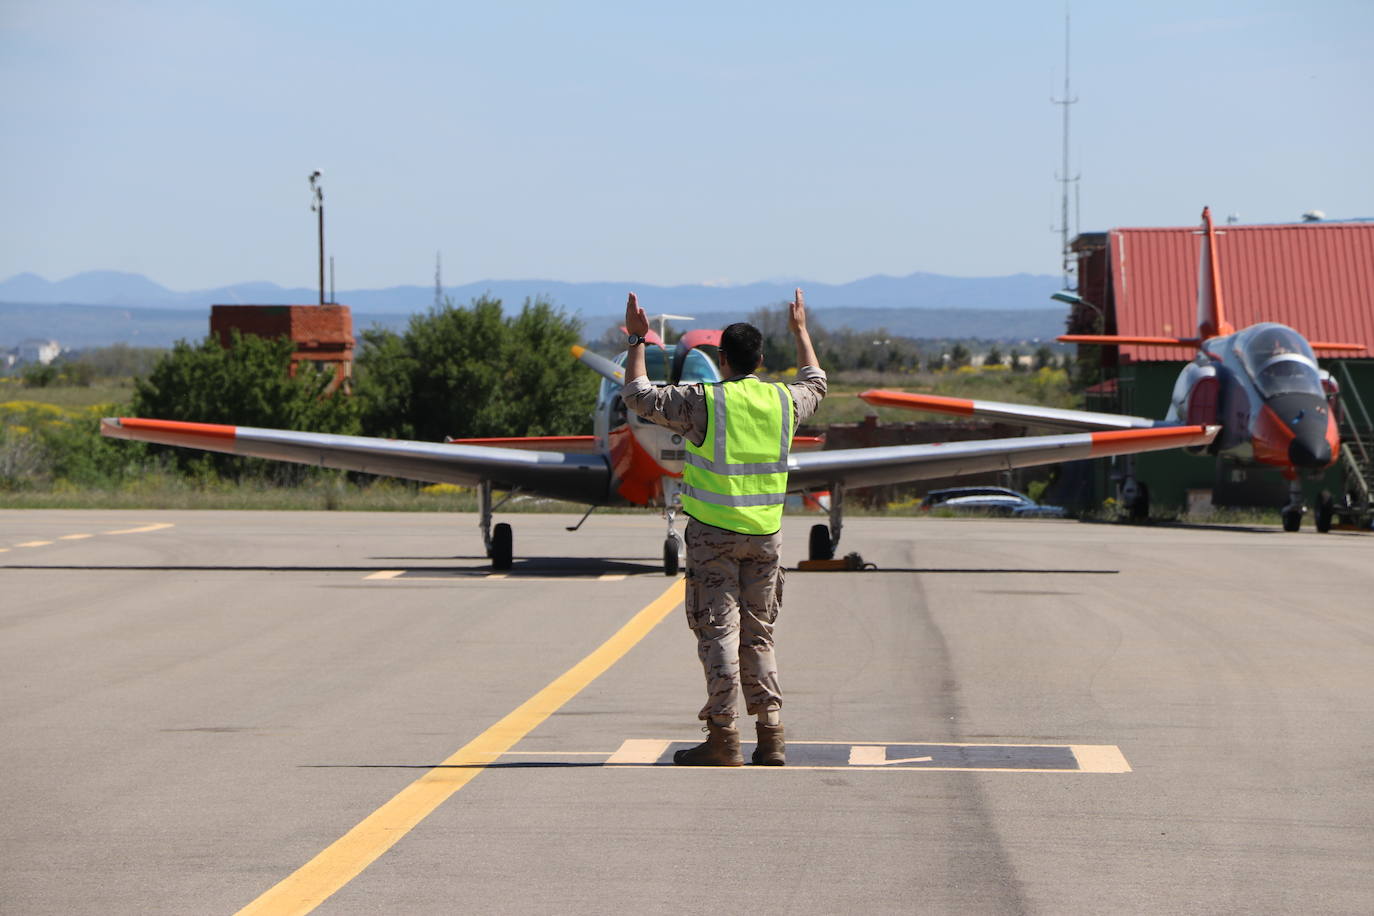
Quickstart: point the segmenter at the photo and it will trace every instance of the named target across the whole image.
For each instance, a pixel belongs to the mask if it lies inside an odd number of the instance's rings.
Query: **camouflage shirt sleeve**
[[[627,407],[637,415],[656,424],[682,434],[695,445],[700,445],[705,436],[707,422],[705,398],[700,384],[655,387],[646,376],[641,376],[627,381],[622,389],[621,396]]]
[[[824,371],[815,366],[803,366],[798,371],[796,381],[788,385],[796,410],[797,424],[800,425],[813,416],[821,401],[827,393],[828,387],[827,377]]]

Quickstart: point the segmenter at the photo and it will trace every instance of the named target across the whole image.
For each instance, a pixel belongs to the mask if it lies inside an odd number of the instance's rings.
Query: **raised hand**
[[[626,308],[625,325],[627,333],[645,337],[649,333],[650,327],[645,311],[639,307],[636,293],[631,292],[628,296]]]

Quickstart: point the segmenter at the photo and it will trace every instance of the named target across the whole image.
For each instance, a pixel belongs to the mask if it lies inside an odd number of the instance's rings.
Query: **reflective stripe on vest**
[[[689,515],[707,524],[745,534],[771,534],[779,529],[787,487],[787,467],[794,422],[794,406],[785,385],[764,383],[755,378],[747,377],[736,381],[703,386],[707,401],[708,429],[700,447],[688,442],[682,494],[683,506]]]

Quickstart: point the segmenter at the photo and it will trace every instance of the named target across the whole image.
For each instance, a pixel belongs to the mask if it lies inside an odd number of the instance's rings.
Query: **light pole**
[[[1066,290],[1051,294],[1050,298],[1076,307],[1083,306],[1092,310],[1096,317],[1094,333],[1101,334],[1105,329],[1105,316],[1101,308],[1075,293]]]
[[[324,214],[323,194],[320,170],[314,170],[309,177],[310,186],[313,194],[311,209],[318,213],[319,265],[319,304],[324,305],[326,301],[325,290],[325,279]]]

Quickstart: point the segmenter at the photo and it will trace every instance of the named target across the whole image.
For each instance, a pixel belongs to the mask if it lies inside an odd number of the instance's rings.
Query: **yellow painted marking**
[[[904,764],[933,761],[933,757],[928,756],[909,758],[887,759],[885,746],[869,746],[857,745],[852,747],[848,761],[850,766],[885,766],[897,764]]]
[[[92,538],[94,535],[86,533],[82,533],[80,534],[74,534],[62,536],[58,540],[77,540]]]
[[[383,570],[372,573],[364,578],[367,580],[387,580],[396,578],[404,574],[404,570]]]
[[[1118,747],[1113,745],[1090,746],[1074,745],[1069,747],[1079,763],[1080,771],[1098,773],[1128,773],[1133,771]]]
[[[149,532],[174,527],[173,523],[157,523],[128,529],[114,530],[103,532],[108,535],[117,535]]]
[[[38,540],[27,542],[19,543],[14,546],[18,547],[29,548],[45,546],[53,544],[53,541],[45,540]]]
[[[9,548],[0,548],[0,552],[9,552]]]
[[[307,863],[241,910],[239,914],[303,914],[311,911],[365,869],[445,801],[614,664],[647,635],[666,615],[684,600],[684,580],[677,580],[661,595],[633,617],[597,649],[440,764],[420,777]]]
[[[508,574],[506,573],[491,573],[486,576],[487,579],[503,579],[507,578]]]

